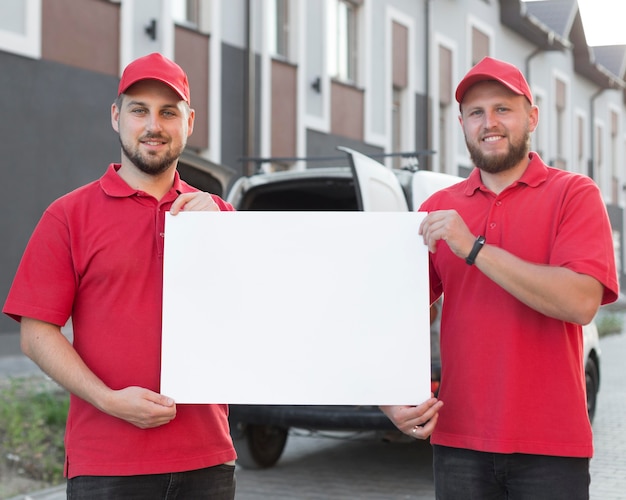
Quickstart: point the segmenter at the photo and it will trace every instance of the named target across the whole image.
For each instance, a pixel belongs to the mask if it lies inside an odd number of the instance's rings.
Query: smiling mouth
[[[504,136],[491,136],[483,138],[483,142],[489,142],[487,143],[494,142],[504,139]]]
[[[140,141],[140,142],[147,145],[154,146],[161,145],[167,143],[167,139],[159,135],[155,136],[150,134],[138,140]]]

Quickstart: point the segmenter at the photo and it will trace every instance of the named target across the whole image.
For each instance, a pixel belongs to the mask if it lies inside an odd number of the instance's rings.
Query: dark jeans
[[[234,475],[235,467],[230,465],[221,465],[204,469],[175,473],[132,476],[78,476],[67,481],[67,500],[162,500],[182,499],[233,500],[235,495],[235,479]]]
[[[436,496],[437,500],[505,500],[588,500],[590,479],[589,458],[575,458],[520,454],[507,454],[487,453],[433,445],[433,462]]]

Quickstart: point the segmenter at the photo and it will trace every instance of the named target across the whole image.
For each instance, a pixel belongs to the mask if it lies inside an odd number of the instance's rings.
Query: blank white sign
[[[417,231],[424,214],[405,212],[184,212],[176,216],[166,215],[165,240],[161,392],[181,403],[352,405],[419,404],[430,397],[430,341],[427,249]]]

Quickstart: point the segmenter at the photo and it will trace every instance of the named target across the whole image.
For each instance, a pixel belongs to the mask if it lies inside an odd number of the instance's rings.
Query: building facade
[[[177,61],[189,74],[196,125],[187,148],[197,155],[246,175],[258,170],[301,169],[327,164],[310,158],[341,156],[335,147],[346,146],[371,155],[410,151],[412,159],[389,157],[384,160],[390,168],[418,158],[420,167],[465,176],[472,168],[458,121],[458,106],[453,97],[456,84],[473,64],[488,54],[515,64],[525,73],[540,108],[540,125],[532,137],[533,147],[551,165],[592,176],[603,193],[613,226],[621,278],[623,257],[623,218],[626,147],[625,47],[588,47],[576,0],[549,0],[538,2],[508,0],[4,0],[0,6],[0,88],[5,116],[0,125],[3,143],[2,180],[7,183],[0,224],[6,236],[0,252],[0,291],[5,297],[23,249],[42,211],[56,197],[102,175],[108,163],[119,160],[119,142],[110,125],[110,110],[122,69],[134,58],[156,50]],[[15,331],[16,325],[2,317],[0,331]],[[270,157],[275,160],[262,163],[256,159]]]

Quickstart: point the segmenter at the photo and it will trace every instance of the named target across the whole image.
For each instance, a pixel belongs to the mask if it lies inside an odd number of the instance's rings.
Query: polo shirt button
[[[491,228],[489,229],[493,229],[495,228],[497,224],[495,222],[491,222],[493,223],[490,223],[489,227]]]

